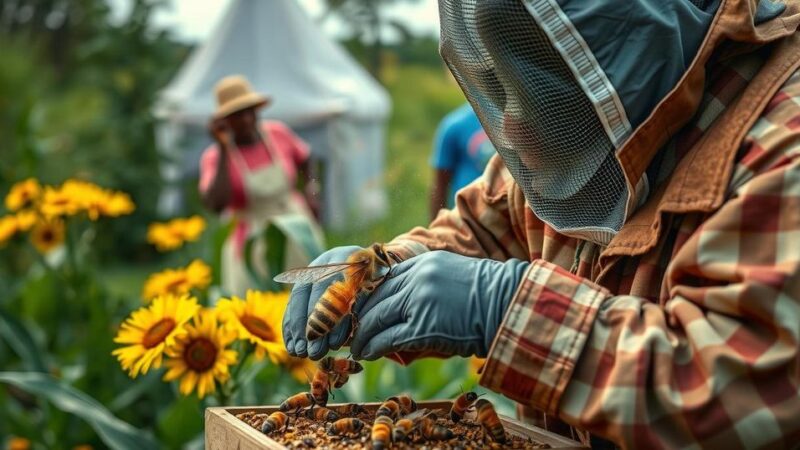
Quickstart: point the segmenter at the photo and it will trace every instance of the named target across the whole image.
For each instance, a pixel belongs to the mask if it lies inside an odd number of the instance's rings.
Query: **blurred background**
[[[0,156],[0,192],[4,197],[17,182],[32,178],[44,185],[58,185],[73,177],[129,194],[137,208],[130,214],[77,226],[75,261],[62,271],[58,256],[32,251],[25,238],[11,239],[0,249],[0,442],[9,448],[125,448],[129,431],[162,448],[201,448],[204,407],[218,403],[220,398],[181,395],[176,384],[161,381],[162,370],[132,379],[127,376],[111,354],[118,326],[132,310],[142,307],[142,287],[150,274],[201,259],[214,266],[226,224],[203,208],[197,192],[198,164],[202,150],[211,142],[205,127],[214,107],[213,84],[224,74],[245,73],[256,90],[274,95],[275,102],[262,116],[283,121],[311,145],[312,156],[322,187],[322,221],[328,246],[383,242],[429,220],[428,200],[433,173],[429,163],[436,127],[446,114],[464,103],[464,97],[438,56],[438,9],[435,0],[0,0]],[[404,390],[421,399],[453,397],[475,385],[478,362],[456,359],[447,361],[423,360],[404,368],[387,361],[368,364],[364,375],[352,378],[335,400],[372,401]],[[303,388],[302,375],[292,377],[284,366],[253,364],[243,370],[248,387],[225,401],[229,404],[274,404]],[[208,225],[198,240],[172,252],[159,252],[146,238],[150,223],[201,214]],[[501,403],[501,412],[511,413],[510,403]]]

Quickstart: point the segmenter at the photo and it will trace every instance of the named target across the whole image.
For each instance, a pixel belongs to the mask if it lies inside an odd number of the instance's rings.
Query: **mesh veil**
[[[441,54],[475,110],[486,132],[523,192],[529,205],[537,216],[561,232],[603,244],[608,242],[624,223],[629,191],[623,172],[615,155],[615,148],[630,130],[613,120],[614,115],[602,114],[603,103],[592,97],[586,79],[576,80],[575,71],[584,69],[567,63],[562,55],[564,48],[555,48],[552,38],[531,13],[523,0],[440,0],[441,35]]]

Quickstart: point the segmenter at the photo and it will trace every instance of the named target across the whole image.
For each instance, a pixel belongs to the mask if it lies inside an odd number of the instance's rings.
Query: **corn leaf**
[[[83,392],[63,383],[47,374],[31,372],[0,372],[0,383],[7,383],[50,402],[58,409],[81,418],[87,422],[109,448],[123,450],[144,449],[155,449],[159,447],[156,441],[149,435],[112,415],[103,405]]]
[[[46,365],[42,357],[42,350],[39,349],[31,335],[23,323],[4,311],[0,311],[0,337],[21,358],[28,370],[39,372],[46,372]]]

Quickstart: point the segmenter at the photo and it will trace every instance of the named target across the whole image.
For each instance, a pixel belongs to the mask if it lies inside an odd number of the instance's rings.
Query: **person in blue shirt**
[[[434,149],[431,159],[431,164],[435,171],[435,178],[430,200],[430,210],[431,218],[435,217],[440,209],[454,207],[455,193],[481,175],[490,158],[495,154],[495,149],[489,140],[472,108],[469,103],[465,104],[448,114],[441,122],[437,130]]]

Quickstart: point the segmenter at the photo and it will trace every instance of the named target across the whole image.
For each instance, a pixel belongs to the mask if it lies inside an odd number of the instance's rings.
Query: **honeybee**
[[[262,422],[261,431],[262,433],[267,434],[282,428],[288,428],[288,417],[284,412],[276,411],[269,415],[263,423]]]
[[[346,358],[337,358],[330,356],[326,356],[319,361],[318,366],[320,369],[330,374],[333,373],[340,375],[347,375],[360,373],[363,369],[363,366],[358,362],[354,360]]]
[[[329,435],[344,435],[358,432],[364,427],[365,423],[359,419],[355,418],[343,418],[327,425],[327,431]]]
[[[280,404],[279,409],[282,412],[286,412],[292,410],[298,411],[303,408],[310,406],[314,403],[314,399],[311,393],[307,392],[301,392],[290,397]]]
[[[354,416],[366,412],[366,410],[359,404],[353,403],[341,405],[333,409],[341,416]]]
[[[453,431],[443,426],[437,424],[435,420],[429,417],[426,417],[421,419],[419,426],[420,434],[427,440],[448,440],[454,437]]]
[[[410,435],[418,425],[421,419],[426,416],[430,416],[432,413],[427,410],[419,410],[403,417],[395,422],[392,434],[392,438],[393,442],[403,442],[407,440]]]
[[[370,248],[358,250],[349,256],[345,262],[291,269],[274,277],[275,282],[288,283],[314,283],[339,273],[344,272],[344,279],[333,283],[329,286],[318,301],[309,317],[306,329],[307,340],[315,340],[329,333],[341,320],[347,314],[351,314],[353,321],[353,331],[356,327],[356,318],[350,310],[359,293],[370,293],[388,277],[392,265],[401,261],[393,252],[385,250],[382,244],[373,244]]]
[[[330,382],[328,373],[321,370],[317,370],[310,383],[310,391],[314,404],[325,406],[327,404],[330,387]]]
[[[323,421],[331,422],[335,421],[339,419],[339,415],[334,411],[325,407],[320,406],[312,405],[310,409],[306,410],[305,415],[307,418],[312,419]]]
[[[341,374],[339,375],[334,375],[333,388],[338,389],[339,389],[345,385],[349,379],[349,375],[345,374]]]
[[[504,428],[491,402],[484,399],[479,399],[475,404],[477,415],[476,421],[482,425],[484,429],[492,438],[495,442],[502,443],[506,443],[506,438]]]
[[[336,389],[341,388],[349,379],[349,375],[359,373],[363,370],[363,366],[356,361],[345,358],[336,358],[329,356],[327,356],[318,363],[319,370],[323,371],[329,374],[332,380],[331,385]]]
[[[391,418],[387,416],[379,416],[374,420],[371,432],[371,441],[373,450],[382,450],[388,448],[391,444],[393,423]]]
[[[462,419],[464,415],[473,403],[478,399],[478,395],[474,392],[467,392],[461,394],[453,403],[450,412],[450,418],[454,423],[458,423]]]
[[[388,400],[392,400],[396,402],[400,406],[401,414],[408,414],[417,410],[417,404],[410,396],[406,394],[402,394],[402,395],[390,397]]]
[[[398,418],[400,414],[400,406],[398,402],[392,399],[389,399],[382,404],[377,410],[375,415],[378,417],[385,416],[390,417],[391,420],[394,420]]]

